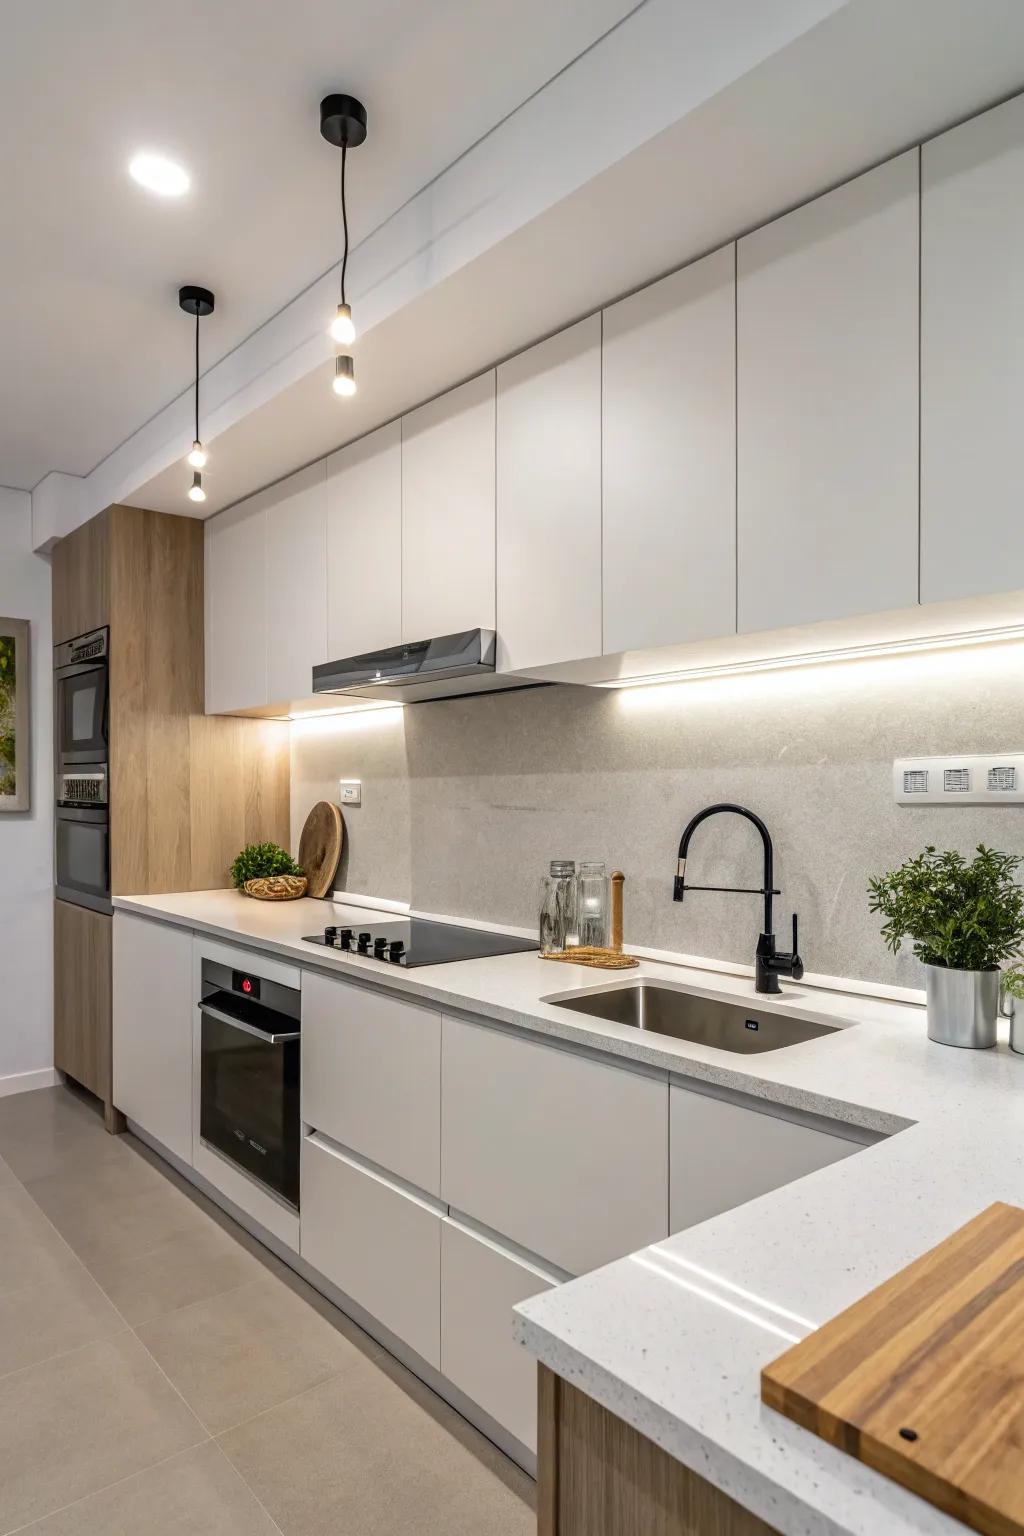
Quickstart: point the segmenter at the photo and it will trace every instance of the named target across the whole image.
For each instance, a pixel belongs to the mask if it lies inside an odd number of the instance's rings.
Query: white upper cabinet
[[[601,317],[596,314],[504,363],[497,371],[497,600],[498,670],[514,671],[601,654]]]
[[[921,521],[921,597],[926,603],[1024,587],[1024,535],[1021,516],[1021,423],[1024,381],[1024,97],[1018,97],[922,146]]]
[[[395,421],[331,455],[327,461],[327,655],[324,660],[334,660],[400,644],[402,637],[401,600],[401,528],[402,506],[401,423]]]
[[[918,602],[918,315],[919,193],[918,152],[913,149],[739,241],[737,311],[738,429],[738,628],[749,632],[905,607]]]
[[[321,460],[285,480],[267,493],[267,691],[270,704],[283,704],[312,696],[312,667],[327,661],[326,502],[325,461]]]
[[[260,493],[208,521],[205,528],[205,575],[206,713],[224,713],[267,705],[267,672],[266,546],[267,540],[266,493]]]
[[[402,640],[413,642],[478,627],[495,628],[495,374],[492,370],[405,416],[402,421]]]
[[[722,636],[736,628],[735,452],[736,448],[735,354],[735,246],[731,245],[646,288],[605,311],[603,343],[603,650],[608,653]]]

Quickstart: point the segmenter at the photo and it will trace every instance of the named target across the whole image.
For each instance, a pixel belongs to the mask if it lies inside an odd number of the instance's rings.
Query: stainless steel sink
[[[652,983],[640,982],[568,997],[544,999],[552,1005],[656,1034],[744,1054],[759,1054],[797,1044],[836,1032],[836,1027],[706,997]]]

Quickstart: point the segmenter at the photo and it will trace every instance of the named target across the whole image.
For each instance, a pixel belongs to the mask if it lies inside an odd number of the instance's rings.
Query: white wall
[[[0,1095],[47,1082],[52,1066],[52,829],[53,824],[51,575],[49,561],[32,552],[30,494],[0,487],[0,617],[30,620],[31,671],[32,807],[27,813],[0,814]]]

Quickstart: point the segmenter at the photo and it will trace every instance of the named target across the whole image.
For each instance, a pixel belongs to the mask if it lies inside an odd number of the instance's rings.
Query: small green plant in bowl
[[[232,880],[236,888],[260,899],[278,900],[295,899],[305,894],[307,882],[302,870],[283,848],[271,842],[248,845],[236,858],[231,867]]]
[[[895,955],[907,939],[926,968],[930,1037],[948,1044],[989,1045],[994,1043],[1001,965],[1012,961],[1002,983],[1014,996],[1024,996],[1024,893],[1016,878],[1024,857],[1000,852],[981,844],[970,861],[956,851],[938,852],[933,845],[888,874],[869,882],[870,910],[885,918],[881,932],[888,947]]]

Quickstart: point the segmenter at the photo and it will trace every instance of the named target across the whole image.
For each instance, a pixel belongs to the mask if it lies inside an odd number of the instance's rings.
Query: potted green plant
[[[296,899],[306,894],[307,880],[302,871],[285,849],[271,842],[246,845],[232,863],[231,874],[235,887],[258,899],[271,900]]]
[[[1023,979],[1018,960],[1024,941],[1024,893],[1015,877],[1024,859],[979,845],[971,861],[955,851],[938,852],[933,845],[889,874],[869,881],[870,910],[884,916],[882,935],[894,955],[908,938],[925,967],[929,1038],[945,1044],[981,1048],[995,1045],[1001,966],[1006,960],[1017,960],[1008,977]]]

